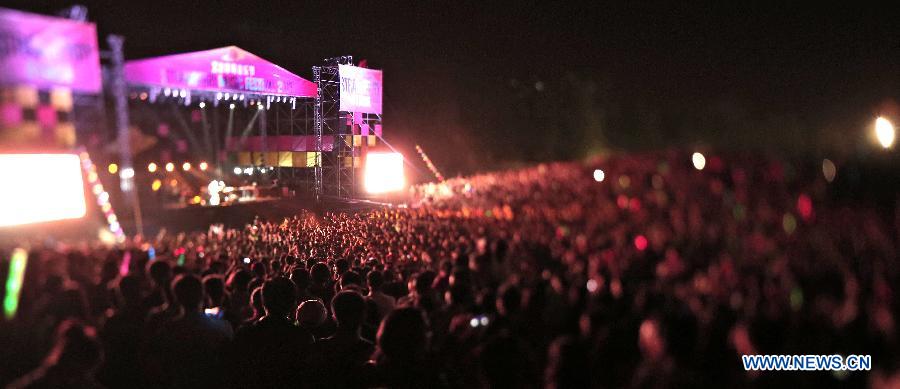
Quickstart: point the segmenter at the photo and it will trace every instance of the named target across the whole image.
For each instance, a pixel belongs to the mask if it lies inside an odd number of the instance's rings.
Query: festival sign
[[[364,68],[348,65],[339,65],[340,89],[340,111],[378,114],[382,114],[382,71]]]
[[[0,8],[0,85],[15,86],[27,85],[43,89],[62,87],[78,92],[93,93],[99,92],[101,87],[101,77],[96,29],[94,24]]]
[[[255,55],[235,46],[228,46],[223,48],[130,61],[126,62],[124,71],[126,80],[129,84],[170,88],[220,92],[232,92],[277,95],[300,97],[316,97],[317,89],[315,84]]]

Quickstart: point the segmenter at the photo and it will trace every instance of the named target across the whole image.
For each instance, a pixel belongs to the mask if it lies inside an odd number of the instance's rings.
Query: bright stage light
[[[603,170],[599,169],[595,169],[593,173],[593,177],[596,182],[600,182],[604,181],[605,178],[605,174]]]
[[[364,177],[364,185],[367,192],[374,194],[392,192],[402,190],[405,185],[405,179],[403,169],[403,156],[398,153],[369,153],[366,158],[366,163]]]
[[[129,179],[134,177],[135,173],[133,168],[123,168],[120,174],[120,177],[124,179]]]
[[[175,171],[174,170],[174,164],[171,162],[170,162],[165,165],[165,167],[166,171],[171,172]]]
[[[208,169],[208,165],[207,162],[203,161],[199,164],[199,168],[201,171],[205,171]]]
[[[244,173],[248,175],[252,175],[253,173],[253,168],[251,167],[247,167],[249,168],[244,169]]]
[[[234,174],[239,175],[242,173],[242,169],[239,167],[235,167],[233,170]]]
[[[706,164],[706,160],[703,154],[699,153],[700,152],[695,152],[692,156],[692,162],[694,167],[698,170],[703,170]]]
[[[86,212],[86,207],[80,160],[77,154],[0,154],[0,182],[6,183],[8,187],[0,192],[0,226],[8,226],[64,219],[82,218]]]
[[[881,144],[883,148],[889,148],[893,145],[895,137],[895,131],[894,127],[890,121],[882,117],[877,117],[875,125],[875,134],[878,141]]]
[[[229,109],[233,110],[235,107],[235,103],[234,105],[233,103],[229,105]]]
[[[153,173],[157,171],[158,167],[156,164],[151,162],[152,163],[148,164],[148,171],[151,173]]]
[[[201,102],[200,101],[199,106],[202,110],[203,107],[204,109],[206,105],[205,102]]]
[[[111,174],[116,174],[118,171],[118,165],[114,163],[112,163],[108,165],[108,172]]]
[[[161,187],[162,186],[162,182],[158,179],[155,179],[152,183],[151,188],[154,192],[158,191]]]
[[[185,171],[189,171],[191,168],[191,164],[188,162],[184,162],[182,166],[182,169]]]

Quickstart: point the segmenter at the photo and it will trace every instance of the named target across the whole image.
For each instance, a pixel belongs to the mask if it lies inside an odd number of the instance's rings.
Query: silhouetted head
[[[362,287],[362,279],[358,272],[352,271],[347,271],[342,274],[340,281],[340,289],[354,288],[359,289]]]
[[[141,299],[141,278],[135,275],[128,275],[118,280],[116,287],[116,291],[120,301],[126,305],[132,306],[138,304]]]
[[[160,287],[168,285],[172,275],[172,269],[170,264],[163,260],[159,260],[148,263],[148,273],[155,286]]]
[[[293,283],[285,277],[276,277],[263,284],[262,297],[267,316],[286,317],[293,310],[295,302],[295,291]]]
[[[225,285],[221,276],[215,275],[209,275],[203,278],[203,288],[210,302],[211,306],[220,306],[223,304],[225,297]]]
[[[341,291],[332,298],[331,304],[333,314],[339,328],[350,329],[356,330],[361,326],[365,316],[365,300],[357,291]]]
[[[187,311],[195,311],[199,310],[203,297],[203,287],[200,279],[194,275],[188,274],[183,274],[176,277],[172,284],[172,291],[177,302],[181,307]]]
[[[323,324],[328,316],[324,304],[319,300],[307,300],[300,304],[296,312],[296,320],[301,327],[309,329],[317,327]]]
[[[314,284],[321,285],[325,284],[329,280],[331,276],[327,265],[320,262],[313,265],[310,272],[311,278]]]
[[[428,325],[424,315],[418,308],[404,307],[393,310],[382,322],[378,331],[377,338],[378,347],[385,356],[394,361],[411,362],[418,360],[424,356],[428,347]]]
[[[367,273],[367,279],[368,285],[371,291],[379,291],[384,283],[384,278],[382,273],[378,271],[374,270]]]

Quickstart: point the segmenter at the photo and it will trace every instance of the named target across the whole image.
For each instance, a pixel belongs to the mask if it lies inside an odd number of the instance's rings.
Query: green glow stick
[[[8,278],[6,284],[6,292],[4,300],[4,313],[7,320],[11,320],[15,316],[18,306],[27,260],[27,253],[24,249],[18,248],[13,251],[10,263],[10,268]]]

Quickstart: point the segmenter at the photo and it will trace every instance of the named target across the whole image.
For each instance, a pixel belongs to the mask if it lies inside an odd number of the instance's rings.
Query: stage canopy
[[[210,50],[171,55],[138,60],[127,61],[124,70],[126,82],[131,85],[161,88],[184,89],[195,91],[230,93],[239,93],[299,97],[316,97],[317,89],[315,84],[255,55],[235,46],[229,46]]]

